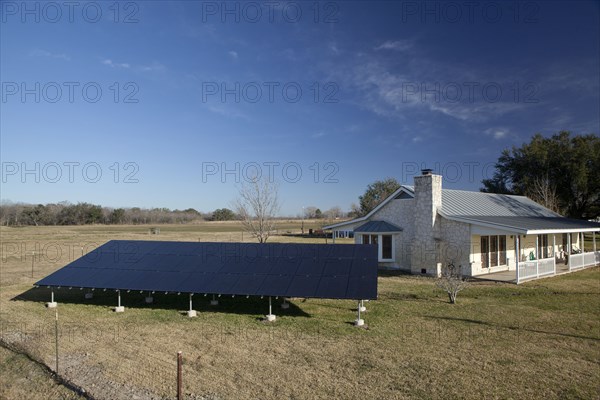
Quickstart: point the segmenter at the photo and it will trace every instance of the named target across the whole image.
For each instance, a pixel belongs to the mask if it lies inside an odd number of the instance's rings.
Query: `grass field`
[[[266,299],[221,298],[219,307],[209,307],[207,298],[196,297],[194,307],[198,312],[198,318],[188,319],[181,312],[187,309],[187,296],[156,294],[154,305],[145,305],[142,293],[123,293],[124,314],[115,314],[110,309],[116,302],[115,293],[96,291],[93,300],[84,300],[82,291],[62,289],[57,292],[59,323],[59,373],[98,399],[152,399],[175,398],[176,351],[184,351],[184,392],[191,398],[232,399],[250,398],[271,399],[395,399],[498,398],[589,399],[600,398],[600,269],[593,269],[519,285],[476,282],[458,296],[458,305],[449,305],[445,294],[435,288],[433,279],[407,275],[382,275],[379,279],[379,300],[368,303],[365,318],[368,330],[352,327],[356,306],[352,301],[294,299],[289,310],[274,309],[279,319],[270,325],[260,320],[267,310]],[[49,298],[48,289],[32,289],[32,283],[92,248],[111,239],[241,241],[241,233],[237,224],[205,224],[161,227],[160,235],[148,235],[148,226],[122,226],[2,228],[2,266],[0,278],[0,318],[2,339],[53,368],[55,363],[54,312],[42,306]],[[45,374],[37,372],[28,360],[2,349],[0,364],[3,380],[20,384],[2,384],[0,397],[10,399],[23,399],[23,387],[33,394],[28,398],[69,399]],[[299,231],[298,225],[291,221],[280,227],[281,231]],[[272,241],[310,240],[277,235]],[[37,253],[31,278],[32,252]]]

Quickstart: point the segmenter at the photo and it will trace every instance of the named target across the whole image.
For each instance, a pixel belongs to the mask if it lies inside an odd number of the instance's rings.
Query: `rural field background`
[[[78,288],[55,291],[59,321],[59,374],[97,399],[175,399],[176,351],[184,352],[183,381],[186,398],[195,399],[305,399],[498,398],[591,399],[600,397],[600,271],[598,267],[579,272],[519,285],[477,282],[460,294],[456,305],[448,304],[446,294],[435,287],[433,278],[383,273],[379,278],[379,300],[368,303],[365,318],[368,330],[352,327],[357,305],[351,301],[292,299],[290,310],[281,310],[275,302],[276,323],[266,324],[260,320],[267,311],[267,299],[220,298],[220,306],[210,307],[208,298],[194,296],[194,305],[199,317],[190,320],[183,313],[188,307],[188,296],[155,294],[155,304],[146,305],[140,292],[123,293],[122,300],[126,310],[122,315],[111,312],[117,301],[115,292],[94,291],[94,299],[86,300]],[[3,255],[0,273],[1,399],[67,399],[80,397],[53,380],[47,370],[55,368],[55,312],[44,307],[50,296],[48,289],[33,289],[31,284],[110,239],[209,241],[242,241],[240,226],[236,223],[205,223],[161,226],[159,235],[150,235],[150,226],[85,226],[0,228]],[[325,239],[276,235],[270,240],[325,243]],[[286,221],[279,224],[278,233],[299,232],[300,222]],[[306,222],[305,229],[319,227],[313,222]]]

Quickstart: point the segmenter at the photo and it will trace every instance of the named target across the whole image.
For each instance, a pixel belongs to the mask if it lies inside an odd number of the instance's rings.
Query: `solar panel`
[[[116,240],[110,241],[37,282],[39,286],[156,291],[234,295],[246,295],[331,298],[338,299],[375,299],[377,295],[377,247],[373,245],[293,244],[221,243],[148,241],[131,241]]]

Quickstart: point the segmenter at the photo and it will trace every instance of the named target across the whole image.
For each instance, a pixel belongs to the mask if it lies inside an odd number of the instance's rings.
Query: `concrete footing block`
[[[219,304],[218,300],[211,300],[210,303],[211,306],[217,306]]]
[[[365,306],[361,306],[359,307],[360,311],[361,312],[366,312],[366,308]]]
[[[114,312],[121,313],[119,312],[123,312],[125,311],[125,307],[123,306],[118,306],[114,308]]]
[[[57,302],[48,302],[47,304],[46,302],[46,307],[49,308],[56,308],[57,306]]]
[[[284,309],[289,309],[290,305],[289,303],[285,302],[281,304],[281,308]]]
[[[195,310],[188,310],[187,312],[187,316],[190,318],[197,317],[197,311]]]
[[[276,315],[272,314],[268,314],[267,316],[266,314],[266,319],[268,322],[272,322],[276,320]]]
[[[149,304],[153,303],[153,298],[152,296],[148,296],[146,297],[145,298],[145,303]]]
[[[358,327],[363,326],[364,326],[364,320],[362,319],[358,319],[354,321],[354,325]]]
[[[84,298],[87,299],[92,299],[93,297],[93,293],[89,292],[87,292],[86,294],[85,292]]]

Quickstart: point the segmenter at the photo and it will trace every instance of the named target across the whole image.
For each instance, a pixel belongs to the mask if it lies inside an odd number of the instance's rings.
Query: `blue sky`
[[[1,118],[2,199],[29,203],[86,202],[116,207],[162,207],[208,211],[232,205],[240,182],[257,171],[278,181],[282,215],[298,215],[303,206],[316,206],[324,210],[337,205],[346,211],[372,181],[392,176],[407,185],[421,166],[445,175],[444,187],[477,191],[502,149],[526,142],[536,131],[548,136],[561,130],[599,134],[600,8],[596,1],[477,2],[357,1],[323,2],[163,2],[159,1],[54,3],[2,1],[0,74],[2,83]]]

